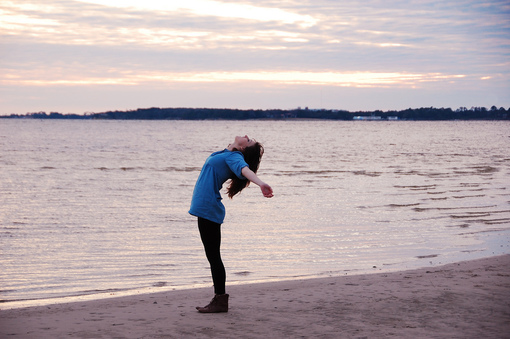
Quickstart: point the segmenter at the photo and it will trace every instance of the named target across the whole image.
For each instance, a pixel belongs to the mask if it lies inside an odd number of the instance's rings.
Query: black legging
[[[214,287],[215,294],[225,294],[226,272],[220,255],[221,233],[221,224],[216,223],[206,219],[198,217],[198,226],[202,242],[204,246],[205,252],[210,265]]]

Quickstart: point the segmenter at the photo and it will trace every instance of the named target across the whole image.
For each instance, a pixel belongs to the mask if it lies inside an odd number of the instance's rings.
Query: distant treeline
[[[13,114],[5,116],[0,116],[0,118],[41,119],[106,119],[111,120],[115,119],[122,120],[213,120],[217,119],[236,120],[261,119],[319,119],[342,120],[364,119],[371,120],[509,120],[510,107],[507,111],[502,107],[493,106],[489,109],[482,107],[473,107],[469,109],[462,107],[455,110],[448,108],[413,108],[397,111],[365,111],[351,112],[343,110],[335,110],[299,108],[290,110],[271,109],[267,110],[255,110],[200,108],[144,108],[126,111],[111,111],[98,113],[72,114],[65,114],[54,112],[49,113],[43,112],[28,113],[23,115]]]

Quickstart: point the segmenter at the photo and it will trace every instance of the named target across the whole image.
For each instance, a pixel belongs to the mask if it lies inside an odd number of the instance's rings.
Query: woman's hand
[[[242,173],[245,178],[259,186],[261,190],[264,197],[270,198],[273,197],[273,191],[271,187],[267,184],[263,182],[257,176],[254,172],[249,169],[249,167],[245,167],[242,169]]]
[[[260,187],[261,190],[264,197],[269,198],[273,197],[273,191],[271,187],[267,184],[263,183]]]

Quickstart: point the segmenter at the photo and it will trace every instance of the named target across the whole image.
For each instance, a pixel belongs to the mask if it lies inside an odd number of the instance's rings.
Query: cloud
[[[294,85],[321,85],[351,87],[374,87],[379,86],[414,87],[426,82],[437,82],[447,80],[453,81],[465,77],[465,75],[446,75],[438,73],[424,74],[403,73],[349,72],[315,72],[281,71],[263,72],[265,71],[245,72],[131,72],[120,69],[111,69],[106,73],[87,74],[79,72],[70,77],[63,77],[64,69],[57,73],[53,68],[51,72],[42,71],[38,73],[28,72],[24,74],[16,73],[6,73],[3,80],[0,80],[0,85],[10,85],[14,84],[30,86],[53,86],[70,85],[74,86],[87,85],[111,85],[134,86],[146,85],[155,86],[159,84],[186,83],[220,83],[251,82]]]
[[[317,20],[308,15],[303,15],[273,7],[262,7],[250,4],[234,3],[229,3],[211,0],[188,0],[184,1],[166,0],[146,0],[142,1],[134,0],[79,0],[80,2],[91,3],[111,7],[139,10],[152,11],[162,11],[175,12],[188,11],[193,14],[203,16],[212,16],[228,18],[245,19],[259,21],[272,21],[281,22],[287,24],[298,24],[304,27],[309,27],[316,24]]]

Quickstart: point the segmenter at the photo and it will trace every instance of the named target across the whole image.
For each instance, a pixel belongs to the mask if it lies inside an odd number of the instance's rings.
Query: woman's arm
[[[267,184],[260,180],[256,174],[246,166],[246,167],[242,168],[242,175],[251,182],[252,182],[259,186],[261,190],[264,197],[270,198],[273,197],[273,191],[271,187]]]

